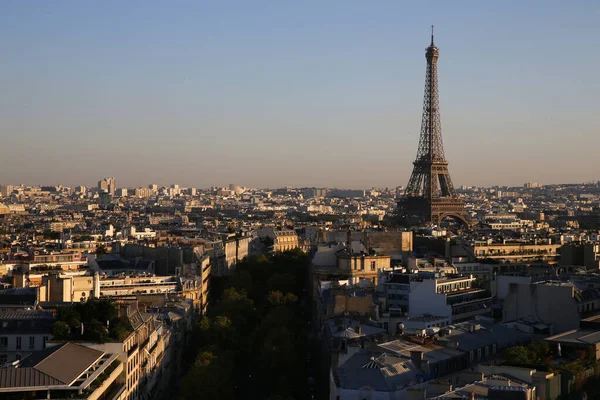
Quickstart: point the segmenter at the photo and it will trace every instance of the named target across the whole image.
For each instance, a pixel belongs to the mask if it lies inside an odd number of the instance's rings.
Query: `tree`
[[[251,274],[246,270],[242,269],[238,269],[229,277],[228,282],[228,286],[234,288],[239,291],[239,290],[243,290],[247,293],[252,293],[253,282]]]
[[[266,286],[269,291],[276,291],[292,293],[296,292],[297,281],[292,273],[278,273],[274,275],[267,281]]]
[[[524,346],[515,346],[508,348],[505,352],[505,358],[507,363],[513,365],[522,365],[531,364],[532,359],[531,354],[528,348]]]
[[[282,292],[278,291],[271,291],[268,295],[267,299],[269,307],[293,306],[298,300],[297,296],[291,293],[287,293],[283,294]]]
[[[68,340],[70,336],[71,332],[71,329],[68,324],[62,321],[56,321],[53,325],[52,329],[52,333],[55,339],[62,340]]]
[[[220,399],[233,399],[234,395],[233,366],[232,355],[226,352],[220,354],[216,354],[210,351],[201,351],[196,359],[190,371],[183,380],[181,400],[195,400],[200,397],[205,400]]]
[[[228,317],[237,328],[242,329],[247,328],[247,326],[253,319],[255,309],[253,301],[249,299],[244,291],[238,291],[234,288],[229,288],[224,291],[221,301],[216,306],[216,314]]]
[[[182,383],[181,400],[197,399],[200,393],[203,399],[223,399],[242,397],[285,399],[306,397],[306,384],[308,376],[303,360],[307,348],[306,321],[300,317],[299,298],[305,295],[304,286],[306,282],[308,259],[302,251],[290,251],[271,256],[247,257],[236,265],[236,271],[228,277],[215,277],[211,282],[211,306],[202,320],[194,325],[194,342],[185,355],[197,355],[194,360],[186,358],[191,367]],[[284,379],[273,379],[283,375]]]
[[[133,329],[130,322],[128,318],[116,318],[111,321],[110,326],[109,333],[109,337],[119,341],[123,340],[131,333]]]

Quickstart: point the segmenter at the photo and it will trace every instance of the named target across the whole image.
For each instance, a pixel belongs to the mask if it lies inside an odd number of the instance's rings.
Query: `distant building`
[[[297,234],[294,230],[288,229],[265,228],[257,230],[258,237],[264,240],[264,239],[268,238],[272,243],[271,252],[281,252],[298,248],[300,247],[300,240]]]
[[[353,278],[352,279],[335,281],[323,281],[319,282],[317,302],[317,318],[318,326],[322,326],[325,320],[342,315],[370,315],[375,316],[376,312],[373,296],[375,292],[375,287],[370,279]]]
[[[329,189],[327,192],[327,197],[353,198],[364,198],[365,196],[365,190],[360,190],[340,189]]]
[[[42,281],[38,288],[38,301],[43,302],[59,303],[62,302],[84,302],[91,298],[99,298],[101,294],[100,283],[100,278],[97,272],[93,276],[85,275],[78,276],[68,275],[61,275],[58,271],[54,271],[42,277]]]
[[[560,249],[560,264],[566,266],[583,266],[588,270],[600,270],[600,243],[596,242],[592,243],[570,242],[563,245]]]
[[[235,237],[214,243],[211,254],[212,273],[216,276],[226,276],[232,273],[235,269],[236,264],[241,261],[246,257],[251,254],[254,245],[253,242],[257,240],[257,236],[249,235],[250,236]]]
[[[0,197],[8,197],[12,194],[13,190],[13,186],[11,185],[0,185]]]
[[[503,309],[503,321],[509,321],[528,320],[551,326],[551,331],[555,334],[579,328],[581,319],[600,312],[600,289],[593,288],[582,290],[577,289],[573,283],[557,281],[544,281],[535,283],[512,283],[504,300]]]
[[[113,196],[115,195],[116,185],[116,179],[114,178],[106,178],[98,182],[98,188],[100,192],[105,192]]]
[[[152,196],[154,193],[155,192],[151,189],[147,188],[136,188],[134,192],[135,196],[137,197],[144,198]]]
[[[524,188],[541,188],[542,186],[541,184],[534,182],[528,182],[524,184]]]

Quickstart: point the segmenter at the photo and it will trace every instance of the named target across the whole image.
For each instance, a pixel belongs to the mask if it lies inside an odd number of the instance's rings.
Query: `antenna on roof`
[[[431,25],[431,44],[433,47],[434,43],[434,25]]]

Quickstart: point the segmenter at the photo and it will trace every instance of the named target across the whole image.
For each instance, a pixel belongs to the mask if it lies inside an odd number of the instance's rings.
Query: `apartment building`
[[[271,228],[264,228],[257,231],[258,236],[262,239],[269,238],[272,242],[272,248],[270,248],[270,252],[281,252],[295,249],[300,247],[300,240],[297,234],[294,230],[288,229],[278,229],[270,227]]]
[[[485,289],[473,287],[473,283],[476,278],[471,275],[448,275],[437,272],[421,272],[417,274],[410,274],[394,272],[383,273],[378,292],[381,305],[381,311],[385,312],[384,316],[388,317],[399,316],[407,316],[411,318],[426,316],[446,317],[452,323],[464,321],[479,315],[491,315],[492,295]]]
[[[554,281],[543,281],[534,283],[510,283],[503,303],[503,321],[532,320],[550,326],[552,333],[556,334],[570,330],[579,328],[581,319],[600,313],[600,288],[578,289],[572,282]]]
[[[213,266],[212,273],[216,276],[226,276],[232,273],[235,269],[236,264],[252,253],[253,249],[253,241],[257,240],[255,236],[243,236],[241,237],[235,237],[216,242],[213,243],[211,258],[212,258],[211,263]]]
[[[4,311],[0,312],[0,365],[5,363],[23,359],[33,353],[45,349],[47,344],[48,340],[52,339],[52,326],[54,322],[54,318],[51,312],[47,311],[19,310],[21,311]]]
[[[125,372],[125,386],[123,398],[127,400],[149,399],[161,396],[168,390],[167,384],[171,374],[169,368],[171,361],[171,331],[153,315],[139,309],[136,301],[121,305],[120,312],[128,317],[131,323],[133,330],[125,339],[119,342],[99,343],[84,343],[85,346],[105,352],[116,354],[123,364]]]

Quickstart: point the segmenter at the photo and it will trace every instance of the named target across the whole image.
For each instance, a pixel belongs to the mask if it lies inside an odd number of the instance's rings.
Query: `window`
[[[472,351],[469,352],[470,357],[470,361],[473,362],[474,360],[474,352]]]
[[[8,338],[6,337],[0,337],[0,347],[7,347],[8,345]]]
[[[0,354],[0,365],[1,365],[7,362],[7,355],[5,354]]]
[[[496,353],[496,344],[493,344],[492,347],[492,354],[495,355]]]
[[[484,352],[485,350],[485,357],[488,357],[490,352],[489,346],[486,346]]]
[[[482,351],[483,350],[479,349],[477,351],[477,359],[480,360],[481,360],[482,355]]]
[[[22,343],[21,344],[22,340],[22,338],[21,337],[17,337],[16,340],[16,349],[21,349]]]
[[[29,339],[29,348],[31,349],[35,347],[35,338],[34,336],[30,336]]]
[[[15,355],[17,362],[19,359],[20,361],[22,357],[21,354],[16,354],[16,357]]]
[[[371,269],[371,271],[375,271],[376,267],[376,263],[375,261],[371,261],[370,265]]]
[[[43,339],[43,348],[46,348],[47,346],[48,336],[44,336]]]

